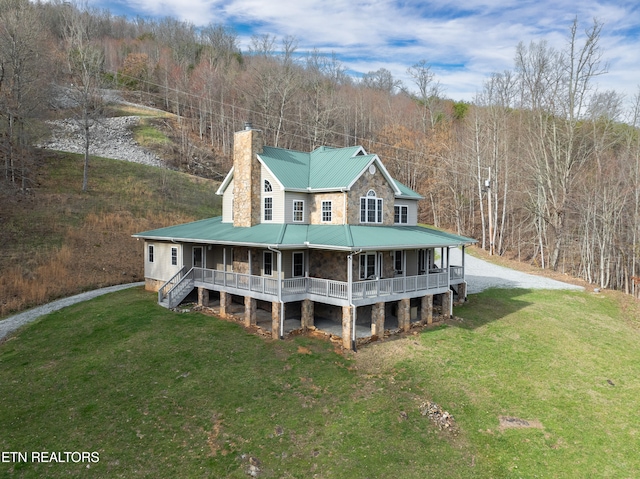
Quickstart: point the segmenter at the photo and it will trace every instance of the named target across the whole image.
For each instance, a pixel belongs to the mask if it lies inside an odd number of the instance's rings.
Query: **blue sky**
[[[235,28],[239,35],[241,49],[246,50],[252,34],[270,34],[280,39],[289,34],[297,38],[299,51],[306,52],[316,48],[327,55],[334,52],[346,68],[353,72],[364,73],[384,68],[410,87],[411,83],[406,73],[407,68],[424,59],[430,64],[447,97],[457,100],[471,101],[491,73],[512,69],[515,50],[518,43],[545,40],[553,47],[565,47],[571,23],[577,17],[583,32],[595,18],[604,23],[601,41],[605,59],[609,62],[609,73],[598,78],[598,89],[615,90],[626,95],[627,100],[637,93],[640,82],[640,2],[635,0],[462,0],[455,2],[440,0],[192,0],[89,0],[89,5],[110,10],[114,14],[148,17],[171,16],[201,26],[210,23],[221,23]]]

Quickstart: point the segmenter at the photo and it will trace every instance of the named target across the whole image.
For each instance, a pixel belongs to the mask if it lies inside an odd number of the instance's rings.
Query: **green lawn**
[[[196,313],[175,313],[158,307],[153,293],[134,288],[64,309],[28,326],[0,346],[0,451],[98,451],[98,463],[0,463],[0,477],[183,477],[246,478],[250,466],[257,466],[260,478],[366,478],[637,477],[640,473],[640,417],[638,410],[640,359],[637,329],[614,297],[570,292],[491,291],[471,296],[469,303],[453,312],[463,319],[402,338],[368,346],[346,357],[335,353],[330,343],[303,337],[282,341],[266,340],[245,332],[239,325]],[[438,431],[418,409],[425,400],[433,400],[453,414],[460,432],[456,435]],[[537,427],[500,430],[499,416],[515,417]]]

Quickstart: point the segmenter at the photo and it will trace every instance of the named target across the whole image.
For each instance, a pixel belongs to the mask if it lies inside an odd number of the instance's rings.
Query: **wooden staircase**
[[[194,274],[194,270],[192,267],[189,271],[185,272],[186,268],[182,268],[179,272],[166,282],[158,291],[158,304],[169,309],[177,307],[191,292],[195,288]]]

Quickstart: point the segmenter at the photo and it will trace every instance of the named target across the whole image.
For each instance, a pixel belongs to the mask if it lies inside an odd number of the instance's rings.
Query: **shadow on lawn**
[[[454,326],[469,329],[474,329],[483,326],[488,323],[499,320],[511,314],[521,310],[532,304],[532,302],[521,299],[534,291],[532,289],[516,288],[511,289],[495,288],[490,288],[479,293],[469,294],[466,302],[462,305],[453,308],[454,318],[447,322],[450,326]]]

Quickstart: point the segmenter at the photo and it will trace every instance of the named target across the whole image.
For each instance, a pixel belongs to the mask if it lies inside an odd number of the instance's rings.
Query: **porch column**
[[[464,279],[465,271],[465,251],[466,245],[462,245],[462,265],[461,263],[463,270],[463,277]]]
[[[202,287],[198,287],[198,306],[204,307],[208,307],[209,303],[209,290],[205,288]]]
[[[404,331],[409,331],[410,327],[410,298],[402,298],[398,303],[398,328]]]
[[[380,339],[383,339],[384,335],[385,311],[385,303],[383,302],[372,304],[372,319],[371,332],[372,336],[375,336]]]
[[[442,318],[445,319],[450,319],[451,317],[452,295],[452,291],[450,290],[445,293],[442,294]]]
[[[458,301],[459,303],[463,303],[467,298],[467,285],[466,281],[461,282],[463,283],[458,284]]]
[[[279,339],[281,335],[280,328],[281,323],[280,318],[281,320],[281,314],[284,314],[284,304],[276,301],[272,302],[272,339]]]
[[[342,306],[342,345],[344,349],[348,350],[352,349],[352,320],[353,322],[352,313],[352,306]]]
[[[313,327],[314,327],[314,302],[308,299],[302,300],[301,311],[301,326],[304,331]]]
[[[426,295],[421,298],[420,321],[428,325],[432,324],[433,320],[433,295]]]
[[[244,317],[244,323],[246,327],[256,326],[256,315],[257,303],[256,299],[249,296],[245,296],[244,299],[245,306]]]
[[[228,292],[221,291],[220,294],[220,315],[222,318],[226,318],[228,316],[229,312],[229,308],[231,304],[231,294],[227,293]]]

